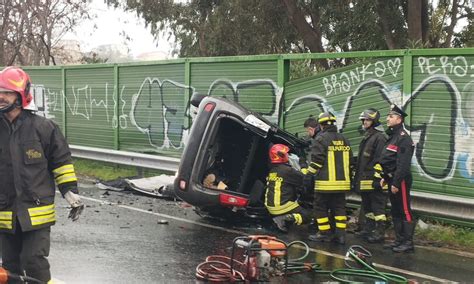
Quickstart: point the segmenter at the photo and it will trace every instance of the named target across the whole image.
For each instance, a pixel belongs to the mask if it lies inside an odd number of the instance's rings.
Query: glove
[[[78,220],[78,219],[82,212],[84,208],[84,204],[81,200],[79,195],[72,192],[73,191],[68,191],[64,196],[64,197],[71,207],[71,209],[69,213],[68,218],[71,218],[73,222],[74,221]]]
[[[374,189],[378,190],[382,190],[382,188],[380,184],[381,179],[379,178],[374,178],[372,185]]]
[[[380,180],[384,175],[383,169],[381,165],[378,163],[376,164],[375,164],[373,168],[374,168],[374,178],[379,180],[380,182]]]

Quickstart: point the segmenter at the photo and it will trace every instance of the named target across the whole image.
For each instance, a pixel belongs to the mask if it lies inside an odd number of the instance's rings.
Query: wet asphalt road
[[[307,228],[300,228],[287,235],[281,235],[269,226],[249,223],[236,225],[220,221],[200,217],[183,203],[137,195],[127,192],[104,191],[91,184],[81,184],[81,193],[87,208],[80,220],[74,223],[68,220],[66,204],[59,196],[57,206],[58,222],[52,229],[52,245],[50,257],[51,269],[54,278],[69,283],[172,283],[195,282],[195,268],[206,256],[214,254],[230,255],[229,249],[235,237],[246,234],[268,234],[275,235],[287,242],[300,239],[304,241],[307,235]],[[331,270],[344,267],[343,257],[351,244],[362,244],[373,253],[372,260],[380,270],[402,275],[417,282],[433,283],[449,281],[470,282],[474,281],[474,258],[417,247],[416,254],[393,254],[376,245],[370,245],[360,242],[349,234],[347,246],[308,243],[312,250],[306,261],[319,263],[323,269]],[[330,281],[329,276],[313,273],[306,273],[284,279],[272,279],[276,283],[304,283]],[[302,252],[296,248],[289,251],[293,256]],[[160,220],[167,220],[169,224],[158,224]]]

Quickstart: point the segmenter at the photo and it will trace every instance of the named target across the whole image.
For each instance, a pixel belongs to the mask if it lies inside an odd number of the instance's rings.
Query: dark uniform
[[[77,182],[68,145],[58,126],[50,120],[33,114],[28,111],[22,111],[18,117],[11,123],[4,117],[0,115],[0,231],[2,238],[2,265],[11,272],[19,274],[26,270],[27,275],[46,282],[51,279],[47,257],[50,249],[50,228],[56,221],[54,200],[55,194],[55,181],[63,195],[70,190],[77,193]]]
[[[305,208],[312,208],[314,200],[314,183],[313,176],[307,174],[308,167],[311,160],[311,150],[315,141],[316,136],[320,133],[320,127],[317,120],[311,115],[304,123],[303,125],[308,132],[308,134],[305,138],[308,146],[304,149],[305,157],[301,158],[300,162],[301,172],[305,175],[304,182],[304,188],[300,201]]]
[[[301,192],[303,185],[303,174],[294,169],[289,164],[283,163],[281,164],[275,164],[271,165],[270,171],[267,177],[267,181],[265,199],[265,205],[271,215],[276,216],[291,214],[290,220],[299,225],[307,223],[311,220],[309,212],[308,212],[299,205],[297,201],[299,192]]]
[[[307,143],[308,147],[304,149],[305,155],[305,157],[302,157],[300,163],[301,168],[307,168],[309,165],[310,160],[311,162],[311,148],[315,138],[318,134],[320,131],[320,127],[318,123],[317,119],[312,116],[310,116],[310,117],[306,119],[303,125],[306,130],[308,131],[308,135],[304,138]]]
[[[364,237],[368,237],[369,242],[377,242],[383,240],[384,228],[386,220],[385,212],[387,200],[387,185],[382,189],[380,186],[380,178],[374,178],[375,172],[374,167],[379,158],[385,144],[387,138],[381,130],[375,127],[371,127],[366,130],[364,137],[360,143],[355,175],[353,181],[355,190],[361,194],[362,204],[362,209],[365,213],[366,221],[360,235]],[[374,235],[371,235],[374,228],[375,230]]]
[[[393,250],[396,251],[401,247],[401,251],[413,251],[413,235],[416,223],[413,217],[410,202],[410,191],[412,183],[412,175],[410,169],[411,161],[414,151],[414,144],[411,138],[404,128],[402,123],[387,130],[389,137],[382,152],[380,160],[380,164],[383,170],[382,174],[390,189],[392,185],[400,189],[396,194],[390,193],[391,211],[392,218],[397,239],[394,244]],[[391,112],[399,114],[402,118],[407,115],[396,106],[392,106]]]
[[[335,125],[326,125],[316,137],[315,142],[312,147],[310,167],[308,169],[309,172],[314,174],[314,188],[315,192],[314,203],[314,209],[316,221],[318,225],[319,233],[315,236],[310,235],[310,240],[321,241],[330,241],[329,235],[331,230],[329,214],[330,209],[332,213],[335,221],[336,242],[344,243],[347,217],[345,208],[346,204],[345,194],[351,189],[351,168],[352,152],[349,141],[342,134],[338,133]],[[331,115],[333,118],[335,123],[335,117]]]

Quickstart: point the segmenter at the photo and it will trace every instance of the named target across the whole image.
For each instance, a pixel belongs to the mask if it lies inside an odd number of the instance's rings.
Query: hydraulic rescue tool
[[[287,246],[284,242],[279,240],[274,237],[263,235],[253,235],[245,237],[238,237],[234,239],[232,249],[230,261],[230,269],[233,270],[236,263],[236,255],[240,249],[245,259],[244,264],[246,268],[245,274],[247,279],[251,281],[268,281],[271,276],[279,276],[285,274],[288,261]]]
[[[350,246],[346,254],[345,261],[346,268],[340,268],[333,270],[322,270],[317,263],[302,262],[309,255],[310,249],[307,244],[301,241],[294,241],[287,244],[273,236],[263,235],[240,236],[233,240],[230,257],[219,255],[208,256],[205,261],[196,266],[196,277],[201,280],[216,282],[251,282],[268,281],[273,277],[283,276],[284,277],[303,272],[314,272],[325,278],[329,277],[342,283],[365,282],[369,280],[385,283],[409,283],[405,277],[395,274],[377,271],[372,261],[372,254],[366,249],[359,245]],[[288,252],[292,245],[304,251],[303,255],[295,259],[289,259]]]
[[[317,269],[317,265],[313,263],[304,263],[298,262],[307,256],[309,252],[309,247],[303,242],[297,241],[287,244],[273,236],[263,235],[249,235],[235,238],[231,249],[231,256],[212,255],[207,257],[205,262],[198,265],[196,269],[196,276],[198,279],[218,282],[249,281],[269,281],[271,277],[292,275],[292,274],[315,270]],[[301,244],[306,248],[306,252],[302,257],[295,259],[288,259],[288,249],[295,244]]]

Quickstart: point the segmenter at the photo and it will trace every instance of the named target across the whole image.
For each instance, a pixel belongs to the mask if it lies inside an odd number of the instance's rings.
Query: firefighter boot
[[[345,234],[346,234],[345,230],[341,229],[336,229],[335,235],[334,236],[332,240],[333,243],[344,245],[345,243]]]
[[[375,222],[375,229],[372,234],[367,237],[367,241],[370,243],[381,243],[384,241],[385,227],[385,222],[383,221],[379,221]]]
[[[375,221],[374,219],[366,218],[365,222],[362,227],[362,230],[354,234],[358,236],[358,237],[365,238],[367,238],[372,232],[375,228]]]
[[[323,231],[319,231],[315,234],[312,234],[308,236],[308,238],[310,241],[319,242],[331,242],[333,236],[329,230],[327,231],[321,232]]]
[[[295,222],[295,219],[293,215],[291,214],[287,214],[283,215],[277,216],[273,218],[273,221],[279,230],[285,233],[289,232],[288,231],[289,226]]]
[[[414,252],[413,236],[415,230],[416,224],[415,220],[410,222],[404,221],[403,224],[403,237],[404,239],[401,245],[392,248],[392,251],[397,252]]]
[[[394,247],[401,245],[403,241],[403,223],[401,219],[397,218],[392,218],[393,222],[395,234],[395,241],[383,245],[383,248],[386,249],[391,249]]]

